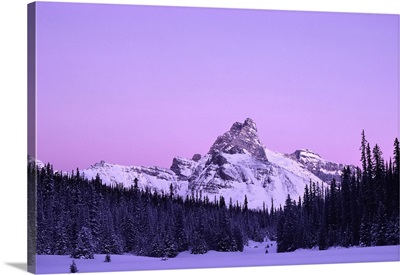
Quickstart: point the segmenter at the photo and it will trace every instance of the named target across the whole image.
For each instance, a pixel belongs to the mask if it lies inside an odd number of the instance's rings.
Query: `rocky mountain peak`
[[[311,172],[319,178],[325,182],[330,183],[334,178],[338,184],[341,182],[342,171],[345,166],[344,164],[332,162],[324,159],[318,154],[308,149],[300,149],[287,156],[295,160],[300,163]],[[356,167],[352,165],[349,165],[351,171],[354,172]]]
[[[231,127],[229,131],[218,137],[217,139],[211,147],[209,153],[214,154],[221,152],[232,154],[248,154],[260,160],[267,161],[267,157],[263,146],[259,139],[255,122],[251,118],[247,118],[243,123],[239,122],[235,122]]]
[[[134,185],[136,178],[140,188],[152,190],[169,194],[171,183],[175,193],[183,197],[188,195],[201,194],[211,199],[218,195],[224,197],[226,202],[232,198],[232,201],[242,203],[246,194],[248,200],[249,208],[260,208],[272,200],[276,205],[284,204],[288,194],[294,199],[303,195],[306,185],[312,182],[327,186],[334,177],[339,184],[344,165],[331,162],[323,159],[317,154],[307,149],[296,150],[293,154],[282,154],[268,149],[261,143],[258,134],[256,124],[252,119],[248,118],[243,122],[235,122],[227,132],[217,138],[206,155],[194,154],[192,158],[177,157],[173,159],[171,167],[167,169],[154,166],[125,166],[101,161],[80,172],[89,179],[99,176],[104,184],[115,186],[120,184],[129,188]]]
[[[248,118],[244,121],[243,126],[244,127],[248,127],[253,130],[257,132],[256,124],[255,123],[251,118]]]
[[[300,150],[296,150],[292,155],[298,160],[304,162],[315,162],[322,161],[322,159],[320,155],[308,149],[298,149]]]

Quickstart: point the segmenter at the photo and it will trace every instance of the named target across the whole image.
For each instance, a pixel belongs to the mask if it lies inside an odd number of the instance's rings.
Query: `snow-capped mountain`
[[[121,184],[126,187],[129,187],[134,185],[136,178],[138,181],[138,186],[142,189],[149,188],[154,191],[161,192],[161,191],[170,192],[170,185],[172,184],[175,191],[182,195],[186,192],[180,192],[182,188],[186,191],[185,182],[179,180],[176,174],[172,170],[154,166],[150,167],[136,166],[126,166],[115,164],[106,163],[104,160],[99,162],[80,172],[82,172],[88,179],[95,178],[97,174],[98,174],[104,184],[109,185],[116,185]]]
[[[323,181],[329,183],[330,183],[333,178],[335,178],[336,182],[340,183],[341,179],[342,171],[345,166],[344,164],[340,164],[329,161],[322,159],[319,154],[315,153],[308,149],[300,149],[302,150],[297,150],[293,153],[287,156],[295,160],[304,165],[306,169],[307,169]],[[353,165],[349,165],[351,172],[355,171],[356,167]]]
[[[28,155],[27,158],[28,163],[30,163],[36,165],[39,169],[44,167],[46,165],[41,161],[33,158],[32,156]]]
[[[269,150],[260,142],[255,122],[249,118],[242,123],[238,122],[233,124],[229,131],[218,137],[208,152],[203,156],[196,154],[190,159],[175,157],[170,168],[131,166],[124,166],[107,163],[103,161],[99,162],[82,171],[87,178],[92,178],[98,174],[104,183],[110,185],[121,184],[125,186],[132,186],[136,177],[141,188],[150,188],[159,192],[170,192],[170,184],[174,187],[174,192],[183,196],[194,194],[208,197],[212,200],[216,197],[223,196],[227,202],[239,203],[243,204],[246,195],[249,208],[261,208],[264,202],[268,208],[273,200],[275,205],[283,204],[288,194],[296,200],[303,195],[305,185],[314,182],[328,187],[329,175],[340,175],[339,170],[344,166],[326,161],[316,154],[306,150],[298,150],[293,154],[287,155]]]

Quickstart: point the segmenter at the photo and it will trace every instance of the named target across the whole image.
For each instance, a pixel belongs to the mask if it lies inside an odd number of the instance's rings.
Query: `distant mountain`
[[[39,168],[41,168],[45,166],[45,164],[41,161],[36,159],[36,161],[33,157],[32,158],[29,154],[27,158],[28,163],[34,164]]]
[[[300,149],[302,150],[297,150],[293,153],[287,156],[295,160],[304,165],[305,168],[307,169],[323,181],[329,183],[331,182],[334,177],[337,183],[341,182],[342,171],[345,166],[349,166],[352,173],[356,170],[356,166],[352,165],[348,165],[340,164],[325,160],[321,158],[318,154],[311,151],[307,149]]]
[[[261,208],[264,202],[269,206],[272,198],[276,205],[283,204],[287,194],[296,199],[302,195],[305,187],[310,181],[324,183],[308,170],[303,168],[301,164],[281,154],[269,150],[259,141],[256,125],[251,119],[246,119],[244,123],[235,122],[229,131],[218,137],[206,155],[196,162],[192,161],[189,166],[186,159],[181,165],[182,159],[176,160],[172,168],[179,178],[183,178],[181,171],[184,171],[188,184],[188,193],[201,193],[210,197],[217,196],[223,196],[228,203],[231,198],[233,203],[237,201],[242,204],[246,194],[250,208]],[[186,167],[191,167],[189,174]]]
[[[324,160],[319,155],[308,150],[298,150],[291,154],[282,154],[268,149],[260,142],[255,122],[249,118],[242,123],[236,121],[228,131],[218,137],[208,152],[203,156],[196,154],[190,159],[175,157],[169,169],[154,166],[150,167],[136,166],[123,166],[115,164],[110,164],[103,161],[99,162],[82,171],[87,178],[92,178],[98,174],[104,183],[108,185],[121,184],[128,187],[134,184],[134,179],[138,178],[138,183],[141,188],[150,188],[158,192],[170,192],[171,183],[175,193],[184,196],[193,194],[199,196],[207,196],[212,200],[216,197],[223,196],[228,204],[230,200],[243,204],[246,195],[249,208],[262,208],[264,203],[269,208],[273,199],[275,206],[283,204],[288,194],[296,200],[303,195],[305,185],[314,182],[326,188],[333,177],[339,181],[343,165]]]

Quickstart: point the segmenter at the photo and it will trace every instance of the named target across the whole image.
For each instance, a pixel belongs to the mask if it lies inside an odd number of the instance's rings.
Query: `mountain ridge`
[[[174,193],[182,196],[193,195],[209,196],[210,200],[223,195],[226,201],[242,204],[246,196],[249,208],[261,208],[265,206],[270,206],[272,202],[276,205],[283,204],[288,194],[295,200],[303,196],[305,186],[312,182],[317,183],[322,187],[329,188],[329,183],[334,177],[338,182],[344,165],[324,160],[321,156],[307,149],[300,149],[291,154],[285,154],[269,150],[259,139],[256,123],[249,117],[243,123],[235,121],[228,131],[217,137],[210,149],[205,155],[194,154],[192,159],[177,157],[173,158],[170,168],[164,168],[156,166],[125,166],[101,161],[80,171],[89,179],[99,176],[104,184],[109,185],[121,184],[126,187],[132,186],[137,178],[140,189],[149,188],[154,191],[168,193],[171,185]]]

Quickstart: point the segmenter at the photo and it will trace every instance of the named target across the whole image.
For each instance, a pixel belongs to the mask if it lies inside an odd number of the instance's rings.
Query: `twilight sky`
[[[252,118],[256,123],[261,141],[270,149],[284,153],[291,153],[297,149],[308,148],[320,154],[323,158],[338,162],[359,165],[361,130],[365,129],[367,140],[373,145],[378,143],[387,159],[392,155],[394,138],[398,135],[399,49],[399,15],[268,11],[253,10],[156,7],[121,5],[50,3],[37,2],[37,159],[54,164],[55,169],[69,171],[78,167],[82,169],[101,160],[126,165],[155,165],[169,168],[174,156],[191,158],[194,153],[205,154],[217,137],[227,131],[234,122]]]

